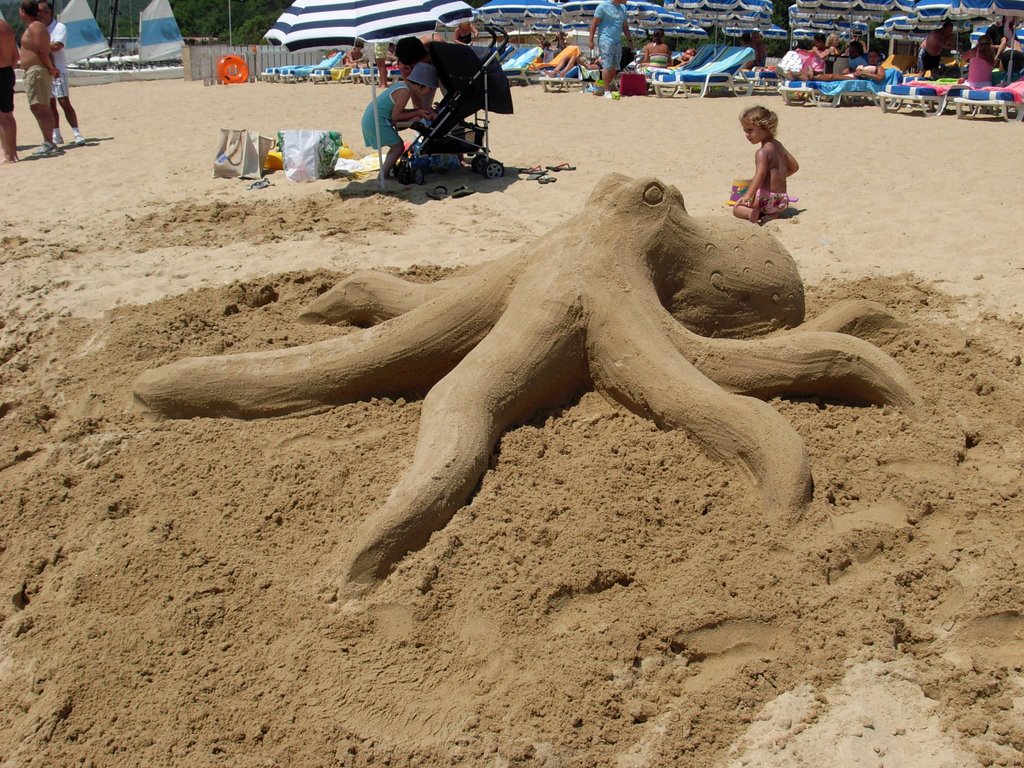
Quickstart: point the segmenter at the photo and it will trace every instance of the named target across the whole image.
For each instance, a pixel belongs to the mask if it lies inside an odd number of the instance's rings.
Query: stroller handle
[[[484,30],[491,36],[491,39],[489,47],[493,49],[497,47],[496,45],[499,35],[502,38],[500,47],[503,48],[507,45],[509,38],[507,32],[495,26],[489,24],[484,26]]]

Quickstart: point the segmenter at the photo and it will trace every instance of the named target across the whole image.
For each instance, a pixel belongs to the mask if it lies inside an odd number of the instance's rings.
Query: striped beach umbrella
[[[541,19],[551,23],[562,16],[563,9],[561,5],[551,0],[490,0],[490,1],[476,9],[476,16],[489,21],[499,21],[507,19]]]
[[[1024,0],[993,0],[992,7],[992,12],[994,16],[1008,16],[1019,17],[1024,16]]]
[[[386,41],[433,32],[439,24],[448,25],[473,18],[473,9],[461,0],[298,0],[284,11],[265,36],[272,44],[281,45],[291,51],[313,48],[326,48],[354,44],[356,37],[370,42]]]
[[[585,19],[589,22],[602,0],[568,0],[561,5],[566,18],[572,21],[579,21]],[[643,0],[627,0],[626,6],[627,16],[630,23],[654,19],[665,10],[662,6]]]
[[[991,0],[919,0],[914,5],[911,16],[921,22],[935,27],[946,21],[962,22],[968,20],[983,19],[993,16]]]
[[[784,40],[788,39],[788,31],[780,27],[774,25],[770,25],[764,28],[759,28],[754,26],[742,25],[725,26],[724,34],[730,37],[738,37],[755,32],[759,32],[764,39],[775,40]]]

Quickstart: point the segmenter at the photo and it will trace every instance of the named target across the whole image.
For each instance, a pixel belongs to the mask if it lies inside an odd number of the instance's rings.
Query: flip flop
[[[547,173],[547,171],[543,171],[532,172],[527,178],[527,180],[534,181],[538,181],[544,178],[550,178]]]
[[[249,185],[248,189],[251,190],[262,189],[271,186],[272,182],[268,179],[265,178],[260,180],[256,181]]]
[[[543,172],[543,168],[539,165],[534,166],[529,168],[519,168],[518,171],[519,174],[526,174],[530,175],[539,173]]]
[[[453,190],[452,195],[453,198],[461,198],[466,197],[475,193],[476,191],[472,189],[468,188],[464,186],[461,186]]]
[[[537,180],[541,184],[547,184],[554,183],[558,180],[556,178],[549,176],[545,176]]]
[[[431,191],[426,192],[426,195],[431,199],[440,201],[448,196],[448,189],[443,185],[438,185]]]
[[[554,166],[546,166],[547,170],[555,172],[568,171],[575,171],[577,167],[570,165],[567,161],[562,163]]]

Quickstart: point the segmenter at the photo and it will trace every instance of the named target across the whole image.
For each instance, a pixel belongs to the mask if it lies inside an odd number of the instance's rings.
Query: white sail
[[[171,59],[180,59],[183,40],[168,0],[153,0],[140,15],[139,50],[139,62],[157,61]]]
[[[87,0],[71,0],[58,16],[58,20],[67,27],[67,40],[64,49],[67,63],[73,63],[92,56],[96,56],[110,51],[108,44],[89,7]]]

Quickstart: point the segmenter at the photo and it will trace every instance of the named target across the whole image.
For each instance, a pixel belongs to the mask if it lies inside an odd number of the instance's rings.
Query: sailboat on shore
[[[154,0],[140,13],[138,53],[131,55],[113,55],[108,42],[104,37],[86,0],[71,0],[58,18],[68,26],[68,42],[66,48],[69,64],[69,80],[72,85],[85,85],[124,81],[184,78],[184,70],[180,63],[183,39],[168,0]]]

